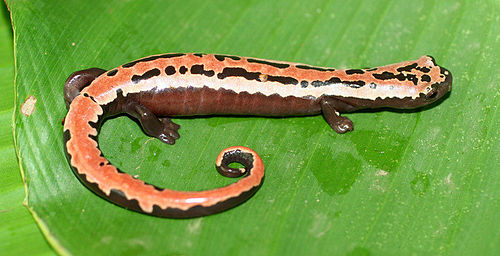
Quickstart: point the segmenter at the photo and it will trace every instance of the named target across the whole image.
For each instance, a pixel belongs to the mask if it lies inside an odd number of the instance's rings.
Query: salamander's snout
[[[424,95],[424,98],[427,103],[430,103],[435,101],[442,97],[451,91],[452,81],[452,75],[450,71],[444,68],[440,67],[439,66],[440,70],[441,76],[445,80],[443,82],[437,83],[432,84],[432,89],[428,91],[429,92]]]
[[[452,79],[453,81],[452,75],[450,71],[446,69],[441,67],[441,72],[445,77],[445,81],[440,84],[438,89],[441,95],[443,95],[451,91],[452,83]]]

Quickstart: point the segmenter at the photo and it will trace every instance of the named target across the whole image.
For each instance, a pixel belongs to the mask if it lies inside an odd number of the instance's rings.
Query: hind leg
[[[92,68],[84,70],[78,71],[71,74],[66,81],[64,85],[64,98],[66,103],[66,107],[69,109],[70,104],[76,96],[78,96],[83,88],[87,86],[96,78],[105,72],[105,70],[98,68]]]

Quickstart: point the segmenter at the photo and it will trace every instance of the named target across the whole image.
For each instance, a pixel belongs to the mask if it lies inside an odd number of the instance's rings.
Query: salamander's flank
[[[64,86],[64,96],[68,111],[64,124],[64,136],[66,152],[70,165],[81,182],[97,194],[120,206],[136,211],[161,217],[184,218],[203,216],[223,211],[242,203],[254,194],[261,185],[264,177],[264,166],[261,158],[251,149],[240,146],[227,148],[220,153],[216,160],[216,168],[222,175],[230,177],[245,176],[238,181],[225,187],[204,191],[177,191],[155,187],[120,171],[105,158],[99,148],[97,136],[104,119],[124,112],[138,120],[147,134],[169,144],[174,144],[179,137],[179,126],[169,118],[176,116],[209,115],[225,114],[275,116],[308,115],[322,114],[329,125],[339,134],[353,130],[353,122],[340,114],[361,109],[387,107],[407,109],[420,107],[436,101],[451,90],[452,76],[448,70],[437,65],[431,56],[423,56],[416,60],[368,69],[337,69],[311,66],[302,64],[226,55],[171,53],[146,57],[107,71],[95,68],[75,72],[67,80]],[[242,163],[242,168],[229,168],[231,162]]]

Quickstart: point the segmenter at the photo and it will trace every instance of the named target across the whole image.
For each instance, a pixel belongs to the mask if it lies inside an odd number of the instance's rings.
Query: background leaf
[[[9,14],[5,7],[1,5],[0,18],[0,173],[2,177],[0,180],[0,239],[0,254],[5,255],[29,255],[54,254],[42,235],[31,215],[22,204],[25,196],[25,191],[19,171],[19,166],[17,162],[12,135],[12,118],[14,98],[14,68],[13,45],[12,31],[10,25],[10,21]]]
[[[468,2],[442,1],[265,1],[86,1],[84,5],[79,1],[12,1],[6,1],[12,13],[16,48],[16,76],[15,141],[28,187],[28,205],[52,245],[61,253],[88,254],[135,254],[139,253],[184,254],[262,255],[279,254],[311,255],[322,254],[492,254],[499,251],[499,152],[498,138],[499,22],[497,1]],[[375,66],[417,58],[424,54],[432,55],[455,75],[452,95],[440,104],[421,112],[390,111],[353,113],[348,115],[356,124],[355,132],[344,135],[335,135],[320,116],[295,118],[258,118],[216,117],[175,119],[181,126],[181,139],[172,148],[144,135],[135,122],[125,117],[115,118],[104,125],[100,138],[101,147],[108,158],[122,169],[158,186],[190,190],[214,188],[233,181],[218,175],[213,168],[213,161],[220,150],[231,145],[246,145],[260,153],[266,165],[266,181],[254,197],[243,205],[221,214],[190,220],[161,219],[131,212],[104,201],[82,186],[71,172],[64,157],[61,121],[66,112],[61,91],[64,80],[72,71],[95,66],[109,69],[140,57],[162,52],[191,52],[224,53],[306,63],[340,68]],[[37,98],[35,113],[28,117],[20,114],[18,108],[30,94]]]

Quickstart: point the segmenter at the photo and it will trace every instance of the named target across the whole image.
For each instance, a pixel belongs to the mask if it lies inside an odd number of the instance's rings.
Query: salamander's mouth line
[[[263,182],[264,166],[262,160],[256,152],[244,146],[231,147],[222,151],[216,159],[216,168],[223,176],[243,178],[227,186],[204,191],[178,191],[156,187],[119,170],[104,157],[98,146],[97,136],[101,125],[106,118],[125,113],[139,121],[145,133],[168,144],[173,144],[180,136],[178,132],[179,126],[169,118],[175,116],[221,115],[266,116],[296,116],[322,114],[329,125],[339,134],[353,130],[353,122],[340,114],[364,109],[383,108],[412,109],[428,105],[443,97],[451,90],[452,76],[448,70],[437,65],[432,57],[424,56],[416,60],[368,69],[339,69],[316,67],[303,64],[226,55],[172,53],[152,56],[127,63],[109,71],[93,68],[72,73],[64,85],[64,95],[68,111],[64,124],[65,148],[70,165],[81,182],[97,194],[114,203],[131,210],[161,217],[184,218],[203,216],[223,211],[242,203],[253,195]],[[234,162],[242,163],[243,168],[232,168],[228,165]]]

